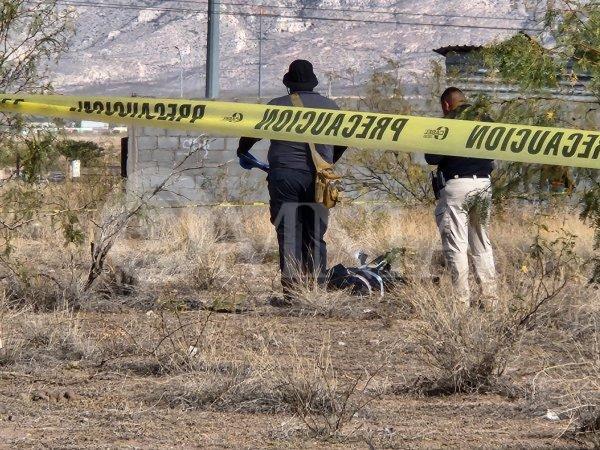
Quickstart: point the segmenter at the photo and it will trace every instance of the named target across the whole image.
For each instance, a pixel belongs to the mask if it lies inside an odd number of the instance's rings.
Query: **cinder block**
[[[207,163],[212,164],[222,164],[231,161],[237,165],[238,163],[238,159],[235,153],[227,151],[220,151],[214,150],[216,151],[209,151],[207,155]]]
[[[235,151],[237,148],[239,143],[240,137],[229,137],[225,138],[226,145],[225,143],[225,145],[227,150]],[[256,142],[255,146],[259,144],[257,143]]]
[[[143,136],[156,137],[160,136],[164,136],[167,134],[167,130],[165,129],[160,128],[144,127],[141,132],[142,137]]]
[[[157,162],[153,161],[139,161],[138,164],[138,170],[141,170],[147,168],[154,168],[152,169],[158,170],[159,167]]]
[[[194,183],[196,183],[195,179],[202,176],[202,170],[205,170],[192,167],[188,167],[190,168],[182,168],[183,174],[187,177],[192,178],[194,179]]]
[[[215,185],[217,185],[227,178],[226,172],[221,168],[204,168],[199,171],[199,175],[197,175],[196,180],[197,184],[199,181],[202,183],[201,179],[209,180]]]
[[[164,182],[164,181],[168,176],[168,174],[159,173],[158,175],[152,175],[148,177],[145,181],[146,182],[148,187],[151,188],[158,186]]]
[[[191,132],[183,130],[175,129],[169,129],[167,130],[166,131],[166,136],[171,137],[187,137],[191,136]]]
[[[227,175],[229,177],[237,179],[243,176],[249,176],[254,174],[249,173],[249,171],[242,168],[237,164],[233,165],[233,164],[228,167]],[[264,174],[265,178],[266,176],[267,175],[263,173],[265,172],[260,171],[260,174]],[[257,169],[254,169],[250,172],[254,172],[256,171],[258,173]]]
[[[180,137],[180,149],[187,151],[193,148],[197,148],[199,144],[195,139],[196,138],[188,137]]]
[[[188,159],[181,165],[187,169],[192,168],[199,171],[203,171],[216,166],[216,164],[212,162],[208,158],[204,158],[203,155],[194,155]]]
[[[137,146],[139,151],[144,150],[153,150],[157,148],[157,137],[147,136],[142,136],[137,138]]]
[[[204,146],[205,144],[203,140],[195,137],[180,137],[180,145],[179,149],[183,152],[188,152],[192,150],[198,152],[204,153],[205,151]]]
[[[138,152],[139,163],[140,162],[147,162],[154,161],[153,156],[153,151],[148,149],[143,149]]]
[[[209,144],[208,145],[209,151],[221,150],[225,150],[226,148],[225,138],[213,138],[209,140]]]
[[[161,149],[153,151],[153,161],[157,162],[162,166],[166,164],[171,167],[175,159],[175,153],[176,155],[175,149],[171,150],[159,150]]]
[[[180,148],[180,141],[179,137],[172,137],[162,136],[157,138],[158,144],[158,149],[163,150],[176,150]]]
[[[187,150],[182,150],[180,149],[174,152],[174,157],[177,162],[184,160],[187,157],[188,160],[193,160],[198,161],[199,157],[198,152],[191,152]]]
[[[173,181],[171,189],[175,191],[182,189],[192,189],[196,186],[194,177],[184,172],[173,177],[172,180]]]
[[[205,197],[210,197],[212,196],[206,194],[208,188],[212,186],[211,180],[209,178],[199,175],[198,174],[195,178],[196,189],[200,192],[203,192]]]
[[[140,163],[138,166],[138,170],[141,174],[142,176],[147,177],[145,176],[155,175],[159,173],[159,167],[157,163],[155,162],[143,162],[145,163]]]

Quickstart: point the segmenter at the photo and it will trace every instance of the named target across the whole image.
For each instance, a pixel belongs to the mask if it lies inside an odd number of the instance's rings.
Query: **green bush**
[[[83,167],[84,166],[89,166],[103,156],[105,149],[94,142],[90,141],[79,141],[68,139],[58,143],[58,152],[69,160],[80,160]]]

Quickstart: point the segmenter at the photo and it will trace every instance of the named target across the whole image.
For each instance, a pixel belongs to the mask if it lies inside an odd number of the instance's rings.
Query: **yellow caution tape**
[[[350,111],[345,111],[213,101],[193,101],[181,99],[162,99],[131,97],[45,96],[35,95],[6,95],[0,95],[0,111],[55,117],[178,129],[229,136],[242,136],[324,144],[342,145],[361,148],[407,152],[421,152],[444,155],[482,158],[535,163],[600,169],[600,133],[593,131],[456,120]]]

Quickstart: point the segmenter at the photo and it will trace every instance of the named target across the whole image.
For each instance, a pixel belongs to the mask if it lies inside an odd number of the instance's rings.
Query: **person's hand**
[[[238,153],[239,163],[242,168],[246,170],[250,170],[256,166],[255,162],[255,158],[251,155],[247,153]]]
[[[260,161],[248,152],[244,153],[238,155],[239,159],[239,163],[242,168],[246,170],[250,170],[253,168],[257,168],[266,172],[268,172],[269,168],[268,164]]]

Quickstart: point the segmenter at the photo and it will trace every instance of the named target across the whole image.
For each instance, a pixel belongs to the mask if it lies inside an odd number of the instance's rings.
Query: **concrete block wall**
[[[256,169],[248,171],[239,167],[236,151],[239,138],[227,137],[205,137],[196,133],[181,131],[142,127],[129,127],[128,168],[128,191],[138,195],[149,192],[170,176],[176,167],[178,175],[172,177],[164,190],[157,197],[154,203],[164,203],[170,205],[193,205],[220,202],[247,202],[266,201],[268,197],[265,173]],[[255,145],[252,152],[256,157],[265,160],[268,148],[268,141],[264,140]],[[197,149],[205,144],[205,148]],[[194,153],[186,159],[190,152]]]

